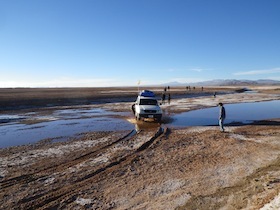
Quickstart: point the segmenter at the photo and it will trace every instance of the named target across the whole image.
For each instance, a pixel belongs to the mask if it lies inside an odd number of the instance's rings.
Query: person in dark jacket
[[[169,92],[168,94],[168,104],[170,104],[171,98],[171,94]]]
[[[166,99],[165,91],[162,95],[162,104],[165,104],[165,97]]]
[[[223,105],[223,103],[220,103],[218,104],[220,108],[219,117],[219,121],[220,131],[223,132],[224,132],[224,121],[226,117],[226,113],[225,109]]]

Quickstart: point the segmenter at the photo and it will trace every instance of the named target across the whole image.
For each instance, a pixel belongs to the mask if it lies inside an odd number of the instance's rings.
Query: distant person
[[[213,96],[214,96],[215,99],[216,97],[216,93],[215,91]]]
[[[165,96],[166,98],[165,91],[162,95],[162,104],[166,103],[165,102]]]
[[[170,104],[171,98],[170,92],[168,95],[168,104]]]
[[[218,105],[220,108],[219,117],[219,121],[220,131],[223,132],[224,132],[224,121],[226,117],[226,113],[225,108],[224,109],[223,103],[219,103]]]

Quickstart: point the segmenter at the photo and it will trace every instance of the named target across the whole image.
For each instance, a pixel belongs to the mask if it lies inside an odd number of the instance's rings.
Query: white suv
[[[134,113],[137,120],[139,120],[142,118],[148,118],[160,121],[162,117],[162,111],[154,94],[152,91],[144,90],[140,92],[135,103],[135,104],[132,105],[132,109]]]

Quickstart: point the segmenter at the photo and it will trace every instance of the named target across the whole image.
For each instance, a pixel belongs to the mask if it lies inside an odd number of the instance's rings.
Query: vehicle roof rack
[[[140,96],[149,97],[155,97],[155,95],[152,91],[146,90],[142,90],[139,94]]]

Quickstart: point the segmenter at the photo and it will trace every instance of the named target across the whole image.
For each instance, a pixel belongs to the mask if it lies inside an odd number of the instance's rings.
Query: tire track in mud
[[[52,192],[39,198],[40,201],[36,201],[37,204],[33,205],[29,208],[28,204],[23,206],[23,209],[36,208],[34,209],[41,208],[52,208],[57,207],[60,203],[61,200],[67,200],[71,199],[78,190],[80,188],[87,185],[88,181],[92,178],[95,178],[95,176],[100,174],[105,171],[119,165],[127,160],[130,162],[130,159],[134,156],[139,152],[144,150],[145,149],[155,141],[163,132],[164,131],[160,128],[154,135],[153,137],[143,144],[135,151],[117,160],[112,162],[104,167],[98,169],[92,173],[85,176],[79,180],[77,180],[75,184],[71,186],[68,190],[68,186],[65,187],[58,190],[55,190]],[[95,182],[100,180],[96,179]],[[101,179],[103,179],[102,176]]]
[[[73,198],[81,188],[87,186],[89,181],[95,183],[103,179],[102,174],[108,170],[113,171],[120,165],[124,163],[130,162],[137,157],[138,153],[143,151],[152,145],[159,136],[164,133],[164,129],[160,128],[154,134],[154,135],[138,147],[120,157],[116,157],[116,158],[106,165],[101,167],[90,173],[83,176],[75,181],[75,183],[71,185],[67,185],[61,188],[55,188],[44,193],[38,194],[37,195],[19,200],[18,204],[21,209],[56,208],[60,205],[61,201],[66,201],[70,200],[70,204],[73,200]],[[128,141],[134,138],[137,138],[138,134],[134,131],[131,131],[130,133],[114,142],[103,147],[101,152],[96,150],[93,152],[82,156],[68,163],[53,167],[49,169],[44,170],[32,175],[34,179],[26,178],[22,179],[29,182],[38,180],[38,177],[36,177],[36,174],[48,173],[48,174],[54,171],[59,171],[78,164],[103,152],[111,148],[115,145],[124,141]],[[142,134],[145,135],[145,133]]]
[[[5,180],[0,182],[1,189],[3,189],[7,188],[16,184],[23,184],[31,182],[45,177],[46,175],[45,174],[53,173],[55,171],[60,171],[75,165],[89,158],[94,157],[101,153],[105,150],[124,140],[128,140],[133,137],[136,133],[136,132],[137,131],[133,130],[129,132],[129,133],[113,142],[107,145],[99,147],[95,147],[95,150],[91,152],[82,155],[68,162],[57,165],[53,165],[49,167],[42,170],[40,170],[30,174],[25,174],[20,176]]]

